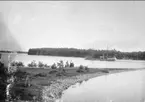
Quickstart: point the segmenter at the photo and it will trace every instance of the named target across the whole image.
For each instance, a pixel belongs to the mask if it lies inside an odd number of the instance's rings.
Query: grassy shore
[[[65,71],[61,72],[60,71],[59,69],[50,69],[36,68],[22,67],[24,68],[19,68],[20,70],[19,74],[23,77],[27,77],[28,80],[21,80],[24,78],[20,78],[19,82],[18,80],[17,82],[13,89],[14,89],[14,92],[15,96],[19,96],[19,99],[22,100],[35,100],[35,102],[47,102],[60,98],[62,94],[62,92],[72,85],[78,82],[79,82],[90,79],[91,78],[107,74],[115,73],[120,72],[133,70],[137,70],[135,69],[130,69],[106,68],[100,68],[102,69],[94,68],[88,68],[88,70],[86,71],[78,71],[78,69],[77,67],[69,68],[65,68]]]

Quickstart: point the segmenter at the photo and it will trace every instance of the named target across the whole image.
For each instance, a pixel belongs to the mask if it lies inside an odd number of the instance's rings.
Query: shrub
[[[85,66],[81,65],[80,64],[79,69],[84,69],[84,67]]]
[[[57,67],[55,63],[50,67],[53,69],[57,69]]]
[[[62,76],[66,74],[65,72],[66,72],[64,68],[63,68],[59,69],[59,70],[56,74],[56,76]]]
[[[80,65],[77,71],[78,72],[84,72],[84,66],[82,65]]]
[[[64,64],[62,60],[59,60],[61,61],[57,63],[58,68],[63,68],[64,66]]]
[[[22,62],[13,61],[12,63],[11,61],[11,66],[22,67],[24,67],[24,63]]]
[[[10,93],[11,93],[11,97],[12,97],[12,99],[16,99],[16,100],[24,100],[22,102],[26,102],[26,100],[29,100],[30,101],[30,100],[33,100],[33,94],[31,90],[27,89],[26,87],[23,87],[24,86],[24,83],[22,85],[16,84],[11,88],[11,92]],[[17,102],[17,101],[12,101],[12,102]],[[25,101],[24,101],[25,100]]]
[[[30,74],[26,72],[19,69],[13,74],[13,75],[15,79],[13,84],[11,88],[10,89],[11,98],[13,99],[17,99],[20,100],[18,99],[23,100],[30,100],[32,96],[30,91],[26,89],[32,85],[31,82],[31,78]],[[30,94],[27,94],[28,93]]]
[[[43,66],[44,68],[44,65],[40,60],[38,63],[38,67],[42,68]]]
[[[37,67],[37,64],[35,60],[34,60],[29,64],[27,65],[30,67]]]
[[[52,70],[48,73],[51,74],[53,74],[59,72],[56,70]]]
[[[70,62],[70,67],[74,67],[74,63],[72,62]]]
[[[21,71],[19,68],[13,75],[15,79],[15,84],[19,83],[21,81],[25,81],[26,83],[26,79],[28,83],[28,78],[30,82],[30,77],[31,77],[30,73],[24,72],[26,71]]]
[[[16,66],[20,67],[24,67],[24,66],[23,62],[18,62],[18,65]]]
[[[7,78],[8,73],[7,72],[7,68],[5,68],[3,63],[0,62],[0,92],[1,102],[3,100],[4,101],[6,99],[7,95],[6,94],[7,80],[8,76]]]
[[[12,63],[11,61],[11,66],[16,66],[17,64],[17,62],[13,61]]]
[[[89,72],[89,68],[86,66],[85,65],[85,69],[88,73]]]
[[[68,60],[65,65],[65,67],[70,67],[70,64],[69,66]]]
[[[77,71],[78,72],[89,72],[89,68],[86,66],[80,65]]]
[[[45,68],[50,67],[48,65],[43,63],[44,62],[39,61],[38,63],[38,67],[41,68]]]
[[[45,73],[39,73],[34,76],[37,77],[37,76],[40,77],[46,77],[48,75]]]
[[[46,64],[44,64],[44,67],[46,67],[44,68],[51,67]]]
[[[63,72],[60,72],[56,73],[56,76],[63,76],[65,74]]]

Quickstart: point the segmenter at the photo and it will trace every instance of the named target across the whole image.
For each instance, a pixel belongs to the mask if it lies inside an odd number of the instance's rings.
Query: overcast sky
[[[0,32],[2,33],[8,36],[12,36],[15,41],[21,46],[22,50],[28,50],[29,48],[52,47],[65,47],[82,48],[86,49],[90,48],[99,49],[106,49],[108,45],[110,49],[115,49],[123,51],[132,51],[145,50],[145,2],[143,1],[84,1],[59,1],[37,2],[39,1],[31,2],[24,1],[18,2],[14,1],[10,2],[10,1],[5,2],[0,0],[0,9],[1,15],[4,19],[4,23],[9,31],[4,33]],[[3,37],[0,42],[2,44]]]

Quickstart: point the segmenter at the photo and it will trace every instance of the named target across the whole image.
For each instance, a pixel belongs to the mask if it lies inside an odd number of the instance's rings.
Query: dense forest
[[[118,51],[114,49],[115,50],[101,50],[87,49],[83,49],[67,48],[32,48],[34,49],[29,49],[28,54],[31,55],[43,55],[58,56],[73,57],[84,57],[91,56],[93,58],[100,58],[100,55],[101,57],[104,53],[104,56],[112,57],[114,56],[118,59],[126,59],[141,60],[145,60],[145,50],[144,52],[138,51],[140,52],[124,52]]]

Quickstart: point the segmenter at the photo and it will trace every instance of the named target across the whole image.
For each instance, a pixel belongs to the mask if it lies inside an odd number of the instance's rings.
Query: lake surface
[[[62,98],[55,101],[56,102],[145,102],[145,70],[141,70],[139,71],[135,71],[125,72],[114,74],[106,75],[94,78],[91,79],[87,81],[83,81],[82,83],[78,83],[74,85],[73,85],[63,92]]]
[[[26,65],[32,61],[32,60],[36,60],[36,62],[41,61],[49,65],[53,65],[52,64],[57,62],[61,60],[65,61],[63,62],[69,61],[70,63],[70,61],[74,62],[75,66],[84,65],[89,66],[87,67],[98,68],[145,68],[145,61],[135,60],[125,60],[109,61],[101,61],[97,60],[93,61],[89,60],[85,60],[84,58],[70,57],[66,57],[50,56],[42,56],[30,55],[22,54],[18,54],[15,58],[14,60],[25,62],[23,63]]]

